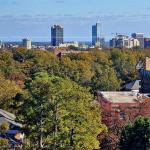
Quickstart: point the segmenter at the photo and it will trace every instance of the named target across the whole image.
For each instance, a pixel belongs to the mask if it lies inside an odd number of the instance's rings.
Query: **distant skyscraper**
[[[137,39],[140,43],[140,47],[143,48],[144,48],[144,34],[142,33],[133,33],[132,36],[132,38]]]
[[[23,47],[27,49],[32,49],[32,41],[28,39],[23,39],[22,42]]]
[[[92,28],[92,45],[96,46],[95,45],[97,46],[98,44],[100,46],[101,43],[100,42],[101,37],[100,33],[101,25],[100,23],[96,23],[96,25],[93,25]]]
[[[59,25],[55,25],[51,27],[51,42],[52,46],[59,46],[59,44],[63,44],[63,27]]]

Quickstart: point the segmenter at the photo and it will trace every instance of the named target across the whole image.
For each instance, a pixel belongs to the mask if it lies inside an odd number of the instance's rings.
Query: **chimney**
[[[146,57],[145,61],[145,65],[144,66],[145,70],[150,71],[150,58],[148,57]]]

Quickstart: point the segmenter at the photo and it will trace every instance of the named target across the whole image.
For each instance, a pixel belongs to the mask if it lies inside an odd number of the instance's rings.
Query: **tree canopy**
[[[132,125],[131,123],[125,126],[122,132],[120,142],[120,149],[123,150],[149,150],[150,148],[150,118],[145,118],[142,117],[138,118]]]
[[[100,111],[98,106],[94,100],[92,95],[88,91],[87,89],[82,87],[78,85],[74,82],[68,79],[64,79],[59,77],[54,76],[50,76],[44,72],[34,74],[33,78],[27,80],[26,84],[26,88],[29,94],[24,97],[25,99],[19,111],[19,119],[24,122],[28,137],[35,141],[39,141],[35,145],[37,144],[39,148],[47,147],[53,149],[69,149],[67,150],[76,149],[80,150],[85,149],[93,149],[99,147],[99,143],[97,140],[97,136],[101,131],[105,129],[101,123],[100,115]]]
[[[14,113],[18,116],[18,120],[23,122],[27,137],[27,144],[29,147],[31,142],[33,146],[28,149],[40,147],[50,147],[50,149],[64,149],[68,150],[75,149],[90,149],[97,148],[99,144],[96,139],[96,137],[101,131],[105,129],[101,122],[100,108],[95,102],[94,100],[97,90],[104,91],[116,91],[121,89],[121,86],[138,78],[135,67],[138,60],[142,59],[146,56],[150,56],[150,52],[147,50],[128,50],[112,49],[102,50],[92,49],[87,52],[76,53],[76,54],[71,53],[60,58],[57,57],[53,52],[36,50],[27,50],[23,48],[14,49],[10,50],[1,50],[0,55],[0,108],[7,110]],[[1,141],[2,144],[7,141]],[[146,109],[145,105],[143,104]]]

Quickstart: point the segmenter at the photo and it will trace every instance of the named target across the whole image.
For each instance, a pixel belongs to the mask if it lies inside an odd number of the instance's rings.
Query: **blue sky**
[[[64,32],[65,40],[84,41],[91,41],[91,26],[97,22],[97,21],[101,21],[102,25],[101,30],[101,34],[107,39],[113,36],[115,32],[129,35],[133,32],[143,32],[146,36],[150,36],[150,5],[149,0],[0,0],[0,39],[4,41],[12,40],[10,41],[20,40],[25,37],[33,39],[35,41],[50,41],[50,29],[51,25],[56,24],[60,24],[64,26]]]

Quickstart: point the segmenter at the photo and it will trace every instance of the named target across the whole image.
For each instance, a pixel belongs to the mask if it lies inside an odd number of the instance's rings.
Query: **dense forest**
[[[17,120],[23,124],[23,128],[26,135],[25,146],[26,149],[42,148],[48,149],[69,150],[83,150],[98,149],[100,144],[97,139],[97,135],[108,130],[101,122],[101,111],[99,106],[96,101],[96,90],[107,91],[119,91],[124,84],[132,81],[138,78],[137,71],[135,67],[138,61],[145,58],[145,56],[150,56],[150,50],[125,50],[115,49],[99,50],[93,49],[86,53],[82,52],[77,54],[71,54],[58,58],[53,52],[36,50],[26,50],[21,48],[10,50],[4,50],[0,51],[0,108],[16,114]]]

